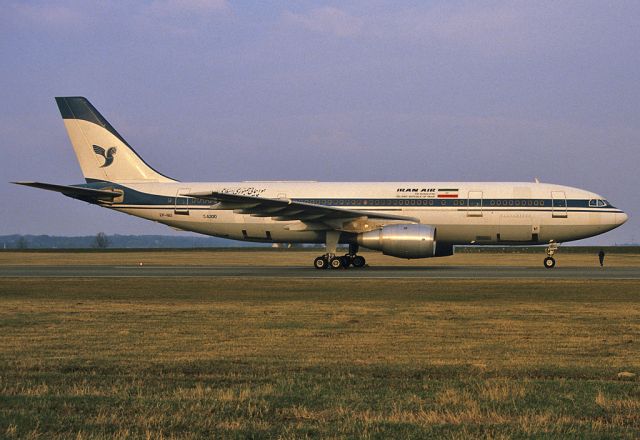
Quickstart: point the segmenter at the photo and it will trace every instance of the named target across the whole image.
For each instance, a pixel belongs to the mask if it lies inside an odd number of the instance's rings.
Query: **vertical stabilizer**
[[[174,180],[163,175],[146,164],[143,160],[86,98],[82,97],[56,97],[56,101],[62,115],[67,132],[74,149],[85,179],[115,182],[140,181],[170,182]]]

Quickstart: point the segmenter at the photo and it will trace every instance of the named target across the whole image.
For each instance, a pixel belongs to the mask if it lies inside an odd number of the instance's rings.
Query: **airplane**
[[[452,256],[456,245],[546,245],[545,268],[553,268],[556,263],[554,256],[560,243],[592,237],[614,229],[627,221],[627,214],[596,193],[567,186],[536,182],[325,182],[303,181],[182,182],[160,173],[147,164],[85,97],[56,97],[56,101],[86,182],[82,184],[62,185],[30,181],[12,183],[58,192],[68,197],[164,224],[176,229],[231,239],[255,242],[325,244],[325,253],[314,259],[314,268],[362,268],[367,262],[358,252],[360,247],[380,251],[386,255],[407,259]],[[338,244],[349,245],[346,255],[338,255]]]

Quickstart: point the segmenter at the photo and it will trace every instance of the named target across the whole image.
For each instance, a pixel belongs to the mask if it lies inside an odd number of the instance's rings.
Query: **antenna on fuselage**
[[[538,177],[535,177],[534,180],[536,184],[539,184],[540,182]]]

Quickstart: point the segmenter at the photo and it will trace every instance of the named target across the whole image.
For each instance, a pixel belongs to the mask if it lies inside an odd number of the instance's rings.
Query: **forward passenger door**
[[[567,218],[567,204],[566,195],[564,191],[551,191],[552,207],[552,218]]]

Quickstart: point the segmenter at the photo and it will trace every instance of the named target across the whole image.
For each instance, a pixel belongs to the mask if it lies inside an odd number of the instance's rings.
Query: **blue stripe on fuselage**
[[[450,207],[454,208],[511,211],[545,211],[553,209],[562,210],[566,208],[572,212],[621,212],[611,205],[597,207],[589,206],[589,199],[569,199],[565,200],[512,198],[470,199],[460,198],[448,198],[444,199],[432,198],[296,198],[292,201],[335,207],[375,209],[380,208],[435,208]],[[132,205],[158,208],[163,207],[168,209],[175,204],[175,196],[169,196],[146,193],[115,183],[94,181],[90,183],[75,186],[96,189],[120,189],[124,191],[124,197],[122,202],[109,204],[113,207],[127,207]],[[194,209],[198,207],[205,209],[215,203],[211,201],[189,197],[189,207]]]

